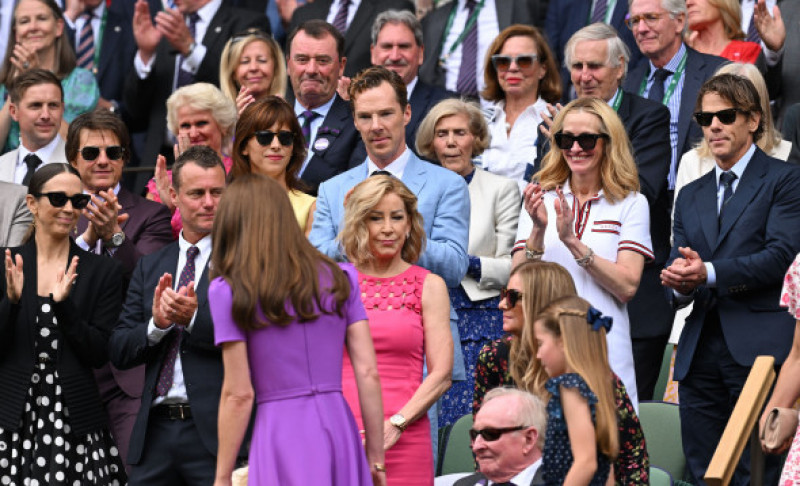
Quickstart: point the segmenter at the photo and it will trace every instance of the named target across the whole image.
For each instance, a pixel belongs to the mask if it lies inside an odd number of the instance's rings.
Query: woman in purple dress
[[[244,174],[231,183],[220,203],[213,231],[212,276],[216,276],[209,286],[209,300],[215,328],[215,340],[222,348],[225,371],[219,414],[219,443],[216,485],[229,485],[237,452],[245,434],[255,398],[257,404],[249,457],[249,485],[358,485],[385,484],[383,437],[383,410],[374,349],[353,266],[340,266],[315,250],[300,231],[285,190],[267,176]],[[354,366],[365,433],[364,445],[352,414],[342,394],[342,366],[345,347]]]

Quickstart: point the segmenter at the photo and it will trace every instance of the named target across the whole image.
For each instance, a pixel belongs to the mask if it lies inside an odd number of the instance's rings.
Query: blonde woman
[[[226,44],[220,59],[220,87],[225,96],[236,103],[236,107],[239,114],[251,103],[268,95],[285,96],[287,78],[284,55],[278,43],[270,36],[259,29],[251,28],[232,37]]]
[[[757,64],[762,71],[766,71],[766,63],[760,43],[745,41],[745,34],[741,28],[741,11],[740,2],[736,0],[686,0],[688,30],[686,36],[686,42],[689,46],[702,53],[719,56],[734,62]]]

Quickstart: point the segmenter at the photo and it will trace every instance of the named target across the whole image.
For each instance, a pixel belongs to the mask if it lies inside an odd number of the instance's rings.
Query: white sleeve
[[[649,206],[645,197],[639,193],[633,193],[620,203],[626,206],[621,213],[621,223],[620,238],[618,247],[618,251],[627,250],[636,252],[641,254],[645,257],[646,261],[652,261],[654,258],[650,233]]]

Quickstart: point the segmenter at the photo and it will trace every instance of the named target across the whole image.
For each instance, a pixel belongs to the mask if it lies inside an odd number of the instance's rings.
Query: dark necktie
[[[719,217],[720,221],[721,221],[724,210],[727,204],[731,198],[733,194],[733,184],[737,177],[735,173],[729,171],[725,171],[720,176],[720,183],[723,185],[724,189],[723,197],[719,212]]]
[[[590,23],[604,22],[607,11],[607,0],[596,0]]]
[[[745,40],[751,42],[760,43],[761,40],[756,27],[755,10],[755,5],[753,13],[750,19],[749,26],[747,31]]]
[[[156,387],[157,396],[162,397],[166,395],[172,386],[174,373],[175,364],[178,353],[184,332],[183,326],[175,325],[173,331],[168,336],[169,341],[167,345],[168,346],[159,375]],[[195,259],[199,253],[199,249],[195,246],[191,246],[187,251],[186,262],[180,275],[177,288],[178,289],[185,286],[194,281],[195,271]]]
[[[370,177],[375,176],[382,175],[389,176],[393,176],[391,172],[384,170],[378,170],[374,171],[369,175]]]
[[[80,15],[84,22],[83,28],[81,30],[76,54],[78,66],[88,70],[93,71],[95,50],[94,41],[94,37],[92,25],[92,20],[94,16],[92,10],[88,10]]]
[[[179,57],[180,61],[178,65],[178,77],[176,89],[190,84],[194,83],[194,75],[183,68],[184,63],[186,59],[181,55]],[[199,42],[196,38],[196,23],[200,20],[200,16],[196,12],[188,15],[189,22],[188,26],[191,36],[194,40],[195,44]]]
[[[477,76],[476,71],[478,47],[478,23],[476,20],[466,34],[462,43],[461,62],[456,85],[456,91],[463,95],[474,97],[478,97],[477,86]],[[467,0],[466,5],[468,11],[467,16],[467,24],[472,15],[477,4],[476,0]]]
[[[24,157],[23,161],[27,166],[28,170],[22,181],[22,185],[28,186],[33,175],[38,167],[42,164],[42,160],[34,153],[30,153]]]
[[[333,26],[343,35],[345,35],[347,28],[347,20],[350,3],[350,0],[341,0],[339,9],[333,21]]]
[[[668,77],[672,74],[670,71],[662,68],[657,68],[654,74],[654,80],[647,98],[661,104],[663,101],[665,91],[664,88],[664,83]]]
[[[311,130],[311,124],[316,118],[320,116],[319,114],[310,110],[307,110],[302,113],[304,119],[301,128],[302,133],[304,137],[305,143],[305,147],[308,148],[310,144]]]

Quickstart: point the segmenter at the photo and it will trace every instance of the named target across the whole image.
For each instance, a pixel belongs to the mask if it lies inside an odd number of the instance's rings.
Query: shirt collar
[[[613,103],[617,95],[620,91],[620,90],[619,86],[617,89],[609,100],[607,100],[607,104],[613,108]]]
[[[664,68],[672,73],[676,72],[681,60],[683,56],[686,52],[686,45],[682,42],[679,49],[676,53],[664,67]],[[653,79],[655,72],[658,68],[650,60],[649,64],[650,70],[648,80]]]
[[[220,7],[223,0],[211,0],[210,2],[203,6],[199,8],[196,12],[202,22],[210,22]]]
[[[736,175],[738,180],[740,180],[746,168],[755,152],[756,145],[752,143],[747,152],[734,164],[730,170],[732,172]],[[715,174],[717,186],[719,186],[721,174],[725,171],[716,164],[715,165]]]
[[[524,469],[517,474],[508,481],[515,485],[522,486],[527,486],[532,482],[535,475],[537,471],[541,465],[542,459],[540,458],[535,462]],[[498,483],[491,481],[488,484],[492,486]]]
[[[409,100],[415,87],[418,82],[418,76],[415,76],[413,80],[407,84],[409,85],[406,86],[407,92],[407,97]]]
[[[382,169],[377,166],[368,156],[367,161],[367,169],[368,175],[378,170],[384,170],[390,172],[395,177],[401,180],[410,157],[411,151],[405,144],[403,147],[403,153],[398,158]]]
[[[324,120],[330,110],[333,103],[335,99],[338,95],[334,94],[329,101],[317,107],[310,110],[320,115],[320,119]],[[294,109],[295,113],[298,118],[308,109],[300,104],[299,100],[295,99]]]
[[[56,147],[61,140],[60,135],[57,134],[55,138],[49,143],[40,149],[33,152],[29,151],[23,144],[19,144],[19,148],[17,164],[19,166],[24,165],[24,158],[30,153],[35,153],[41,160],[43,164],[48,163]]]
[[[95,18],[102,19],[105,9],[105,2],[100,2],[98,6],[93,10],[93,14]]]
[[[178,239],[179,247],[182,256],[184,255],[188,249],[192,246],[196,246],[200,251],[200,255],[204,255],[210,253],[212,247],[211,234],[205,236],[195,244],[193,245],[184,239],[183,230],[182,230]]]

